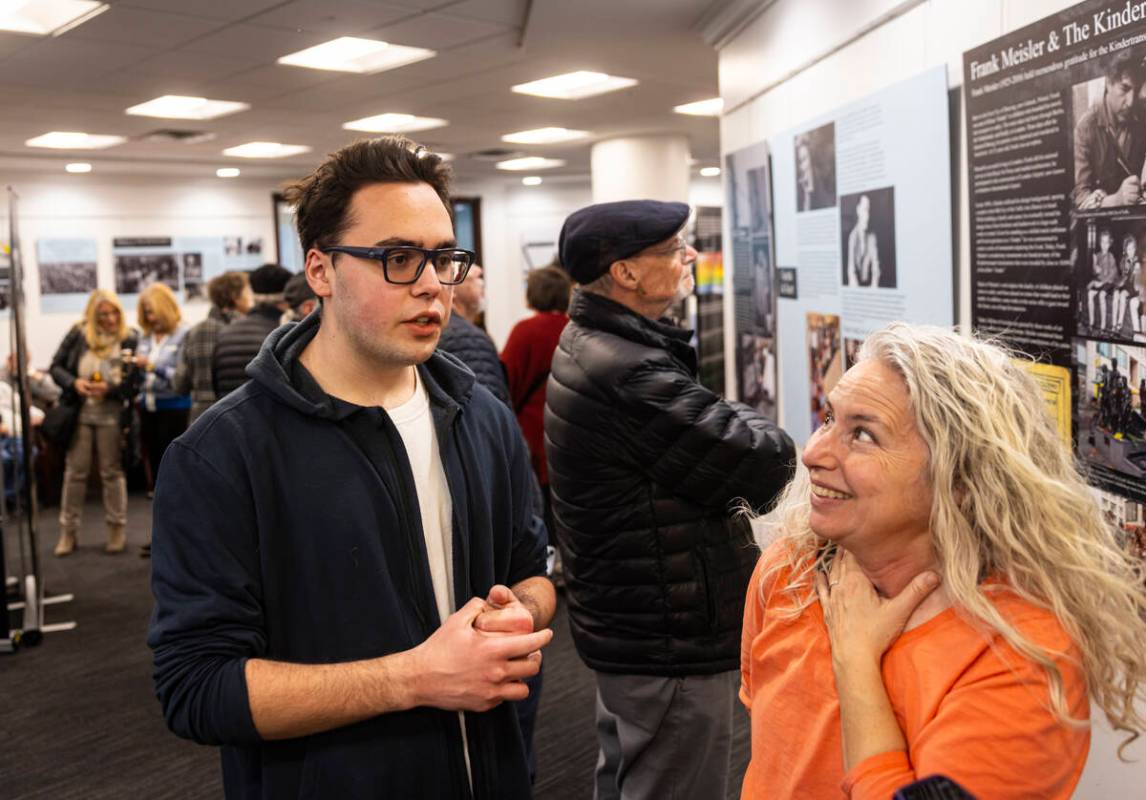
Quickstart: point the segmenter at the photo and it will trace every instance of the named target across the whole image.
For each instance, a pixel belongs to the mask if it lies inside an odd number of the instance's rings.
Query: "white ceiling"
[[[129,136],[129,143],[82,157],[97,164],[151,165],[156,173],[201,164],[206,175],[223,165],[248,167],[262,175],[288,177],[307,171],[319,155],[334,150],[359,135],[340,129],[343,122],[388,111],[446,118],[450,126],[412,135],[435,149],[456,154],[454,170],[463,181],[505,174],[467,154],[494,147],[566,159],[569,164],[548,174],[585,175],[589,170],[589,142],[546,146],[513,146],[500,142],[501,134],[548,125],[590,130],[594,140],[632,134],[673,132],[688,135],[693,156],[706,165],[718,162],[718,121],[673,114],[672,106],[717,95],[717,53],[703,41],[695,25],[714,0],[522,0],[120,0],[100,16],[56,38],[0,34],[0,162],[58,161],[62,153],[24,147],[24,140],[54,129]],[[276,58],[339,36],[359,36],[436,49],[436,58],[376,75],[356,75],[276,65]],[[596,70],[640,80],[635,87],[577,102],[513,94],[511,85],[578,69]],[[250,103],[251,110],[208,122],[130,117],[123,109],[164,94],[183,94]],[[256,139],[312,146],[312,153],[267,164],[221,156],[222,149]],[[199,144],[153,143],[138,138],[160,127],[214,132],[215,140]]]

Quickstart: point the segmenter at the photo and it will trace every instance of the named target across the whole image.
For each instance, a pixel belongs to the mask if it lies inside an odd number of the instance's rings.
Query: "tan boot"
[[[66,556],[74,552],[76,545],[76,535],[74,531],[61,530],[59,541],[53,551],[55,556],[60,557]]]
[[[125,549],[126,545],[126,532],[123,526],[113,525],[108,527],[108,541],[105,547],[105,552],[112,554],[122,553]]]

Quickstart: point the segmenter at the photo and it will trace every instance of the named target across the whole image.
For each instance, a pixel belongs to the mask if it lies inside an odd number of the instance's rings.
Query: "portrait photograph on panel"
[[[827,397],[844,372],[843,356],[841,342],[840,317],[832,314],[806,313],[806,340],[809,362],[811,428],[813,432],[824,422],[827,409]]]
[[[842,286],[862,287],[896,288],[895,206],[893,186],[841,196],[840,201],[841,276]]]
[[[835,123],[831,122],[819,127],[796,135],[794,141],[797,211],[801,212],[834,207],[837,201],[836,186],[836,162]]]
[[[1093,338],[1146,342],[1146,271],[1143,267],[1146,247],[1146,217],[1097,218],[1088,216],[1075,226],[1074,271],[1077,335]]]
[[[1102,62],[1102,75],[1073,85],[1071,91],[1073,119],[1074,176],[1071,196],[1074,207],[1081,211],[1143,204],[1143,182],[1146,172],[1146,100],[1142,88],[1146,84],[1145,47],[1120,49]]]

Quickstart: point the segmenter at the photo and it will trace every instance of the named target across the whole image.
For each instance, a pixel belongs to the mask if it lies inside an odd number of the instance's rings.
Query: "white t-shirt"
[[[439,618],[443,623],[456,608],[453,586],[452,502],[440,453],[427,392],[415,368],[415,389],[410,399],[387,412],[401,436],[411,468],[417,496],[429,567]],[[472,790],[472,773],[463,711],[459,715],[466,766]]]

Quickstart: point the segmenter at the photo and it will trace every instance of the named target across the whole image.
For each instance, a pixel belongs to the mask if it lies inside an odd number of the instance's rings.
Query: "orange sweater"
[[[761,597],[761,566],[779,553],[775,545],[762,556],[748,588],[743,632],[741,698],[751,714],[751,760],[743,783],[742,800],[853,798],[857,800],[890,800],[898,789],[920,778],[942,773],[982,800],[1069,798],[1086,762],[1090,731],[1061,726],[1050,711],[1047,682],[1041,669],[995,638],[994,648],[951,608],[904,634],[889,648],[882,661],[882,678],[908,749],[871,756],[844,775],[840,716],[827,633],[819,603],[814,603],[794,621],[779,620],[774,612],[791,601],[772,586],[782,586],[788,577],[781,571]],[[995,597],[996,607],[1032,641],[1078,656],[1077,651],[1053,615],[1007,592]],[[1069,707],[1075,718],[1090,719],[1085,677],[1074,663],[1060,657]]]

